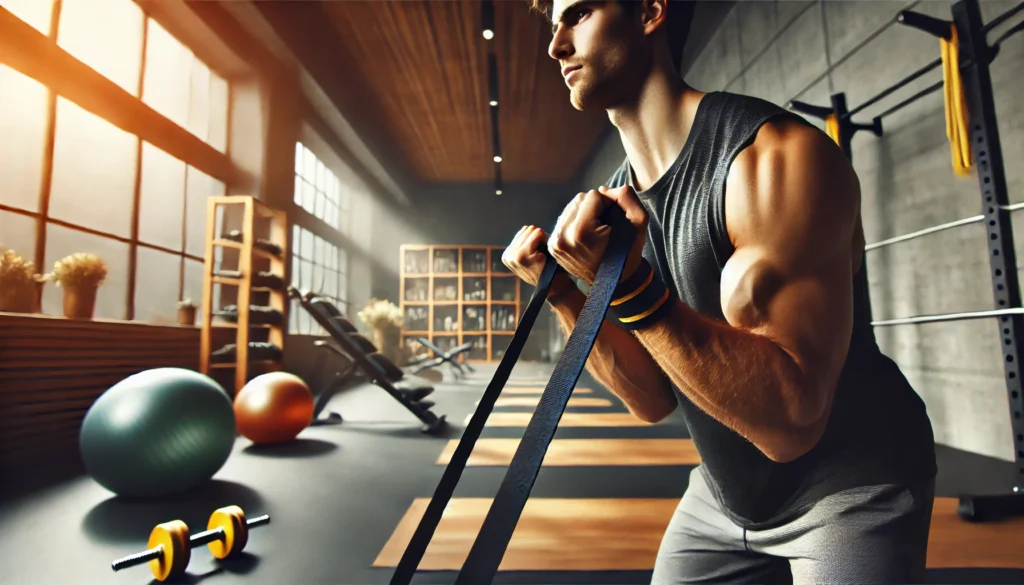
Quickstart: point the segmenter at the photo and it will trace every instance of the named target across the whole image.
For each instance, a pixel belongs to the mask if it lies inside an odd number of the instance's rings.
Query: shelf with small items
[[[473,344],[466,358],[471,361],[494,361],[501,358],[496,354],[492,336],[495,322],[501,326],[495,333],[501,334],[514,329],[522,310],[519,279],[500,261],[504,248],[497,246],[449,246],[405,245],[401,247],[400,303],[404,324],[402,338],[407,347],[423,350],[416,337],[425,337],[443,350],[467,343]],[[498,354],[505,348],[501,345]]]
[[[200,369],[203,374],[212,375],[218,372],[234,372],[230,379],[217,379],[236,393],[256,374],[282,369],[285,336],[288,322],[287,281],[289,230],[286,213],[271,208],[252,196],[227,196],[208,198],[207,241],[202,308]],[[227,231],[227,223],[240,228]]]

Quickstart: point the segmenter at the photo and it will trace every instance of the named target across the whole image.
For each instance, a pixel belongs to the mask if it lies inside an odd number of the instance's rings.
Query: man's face
[[[608,109],[626,100],[646,73],[644,65],[646,49],[639,18],[640,6],[627,10],[616,0],[601,1],[579,0],[555,0],[551,14],[553,38],[549,46],[549,55],[556,60],[570,92],[570,100],[574,108],[582,111],[595,108]]]

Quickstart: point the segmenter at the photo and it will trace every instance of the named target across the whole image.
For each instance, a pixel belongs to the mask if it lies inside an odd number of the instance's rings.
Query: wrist
[[[552,306],[556,306],[564,301],[571,293],[579,291],[575,281],[565,273],[558,273],[554,278],[550,289],[546,298],[547,302]]]
[[[645,269],[648,264],[645,258],[641,257],[634,262],[627,258],[627,260],[619,280],[619,286],[621,286],[631,278],[635,277],[637,273]]]
[[[666,285],[658,276],[648,262],[644,258],[636,270],[628,277],[620,281],[614,292],[609,311],[610,316],[623,328],[632,331],[647,328],[664,319],[674,303],[673,294]]]

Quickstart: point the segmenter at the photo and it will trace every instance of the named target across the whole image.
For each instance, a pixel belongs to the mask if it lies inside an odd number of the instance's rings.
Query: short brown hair
[[[670,10],[666,25],[668,43],[674,66],[678,72],[681,68],[683,54],[693,18],[695,5],[695,0],[671,0],[673,9]],[[550,21],[552,17],[553,4],[554,0],[527,0],[531,11],[542,14]],[[638,0],[617,0],[629,11],[638,4]]]

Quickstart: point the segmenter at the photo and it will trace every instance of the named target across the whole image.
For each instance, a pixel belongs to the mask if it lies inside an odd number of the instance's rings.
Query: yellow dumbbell
[[[157,525],[151,532],[146,551],[125,557],[112,563],[113,572],[148,562],[155,579],[162,582],[171,577],[183,574],[189,564],[192,548],[206,544],[215,558],[223,559],[242,551],[247,543],[249,529],[270,523],[269,514],[247,520],[241,508],[237,506],[228,506],[214,511],[210,517],[206,531],[190,536],[188,527],[182,520],[174,520]]]

